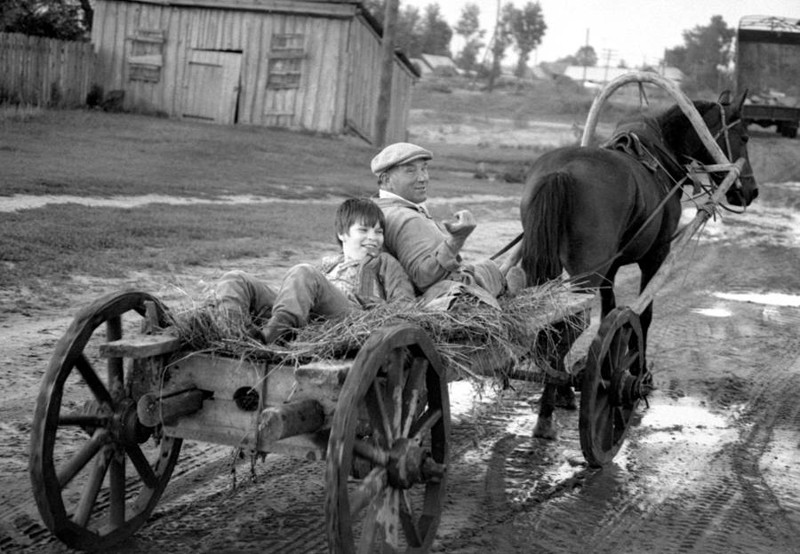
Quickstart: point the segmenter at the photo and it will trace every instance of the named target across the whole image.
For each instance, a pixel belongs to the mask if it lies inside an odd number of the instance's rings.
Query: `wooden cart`
[[[98,550],[121,542],[143,525],[155,507],[177,463],[183,438],[239,447],[254,454],[274,452],[326,460],[326,526],[331,552],[392,551],[427,551],[435,538],[445,498],[450,428],[448,381],[435,345],[420,328],[407,324],[375,330],[353,359],[292,366],[182,351],[179,339],[160,330],[165,324],[165,307],[155,296],[134,290],[105,296],[81,311],[58,343],[42,384],[33,421],[30,468],[35,498],[45,524],[61,541],[76,549]],[[565,293],[555,298],[553,313],[531,314],[531,323],[546,332],[549,325],[570,316],[587,321],[592,295]],[[507,354],[487,352],[482,363],[508,364]]]

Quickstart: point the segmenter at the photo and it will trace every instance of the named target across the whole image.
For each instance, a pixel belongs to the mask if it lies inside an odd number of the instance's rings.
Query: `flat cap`
[[[410,162],[419,159],[432,159],[432,153],[422,147],[406,142],[400,142],[389,145],[385,148],[372,159],[371,164],[371,170],[375,175],[379,175],[392,167]]]

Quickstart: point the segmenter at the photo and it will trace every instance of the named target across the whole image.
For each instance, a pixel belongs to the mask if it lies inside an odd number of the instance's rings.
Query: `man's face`
[[[427,200],[427,188],[429,180],[428,167],[428,160],[421,159],[412,161],[408,163],[397,166],[389,170],[385,178],[383,188],[413,203],[421,203]]]
[[[372,226],[367,225],[361,222],[352,224],[345,234],[339,234],[338,237],[342,244],[342,251],[346,258],[350,260],[359,260],[363,259],[368,255],[377,256],[381,251],[384,241],[384,232],[379,222]]]

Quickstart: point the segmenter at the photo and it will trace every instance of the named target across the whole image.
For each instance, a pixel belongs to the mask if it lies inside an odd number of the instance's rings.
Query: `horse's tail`
[[[529,200],[521,206],[521,215],[524,233],[521,250],[522,254],[522,267],[526,274],[528,286],[539,285],[561,276],[562,268],[559,253],[560,239],[566,228],[566,214],[569,208],[569,189],[575,180],[570,174],[563,172],[553,172],[538,180],[538,188]]]

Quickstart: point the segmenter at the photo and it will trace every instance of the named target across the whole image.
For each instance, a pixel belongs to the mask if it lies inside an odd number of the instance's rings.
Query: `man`
[[[337,318],[357,309],[365,309],[384,303],[415,301],[413,286],[397,260],[382,250],[384,239],[384,217],[382,212],[370,199],[348,199],[341,204],[336,212],[335,231],[341,250],[340,254],[324,258],[319,267],[305,263],[294,266],[287,273],[277,293],[266,283],[243,271],[232,271],[225,274],[217,285],[215,295],[218,309],[235,317],[245,317],[258,326],[267,320],[263,328],[254,329],[254,336],[266,344],[273,343],[315,318]]]
[[[372,159],[371,170],[378,177],[379,193],[376,202],[382,209],[386,219],[384,247],[398,259],[410,277],[418,293],[431,298],[449,294],[447,288],[455,282],[471,287],[479,287],[478,296],[482,299],[488,298],[490,304],[497,305],[494,299],[506,290],[506,281],[498,266],[492,260],[483,260],[471,265],[463,263],[460,253],[467,239],[476,227],[475,217],[467,209],[455,213],[453,221],[438,223],[432,219],[425,205],[428,195],[428,163],[432,158],[431,152],[417,145],[403,142],[389,145]]]

